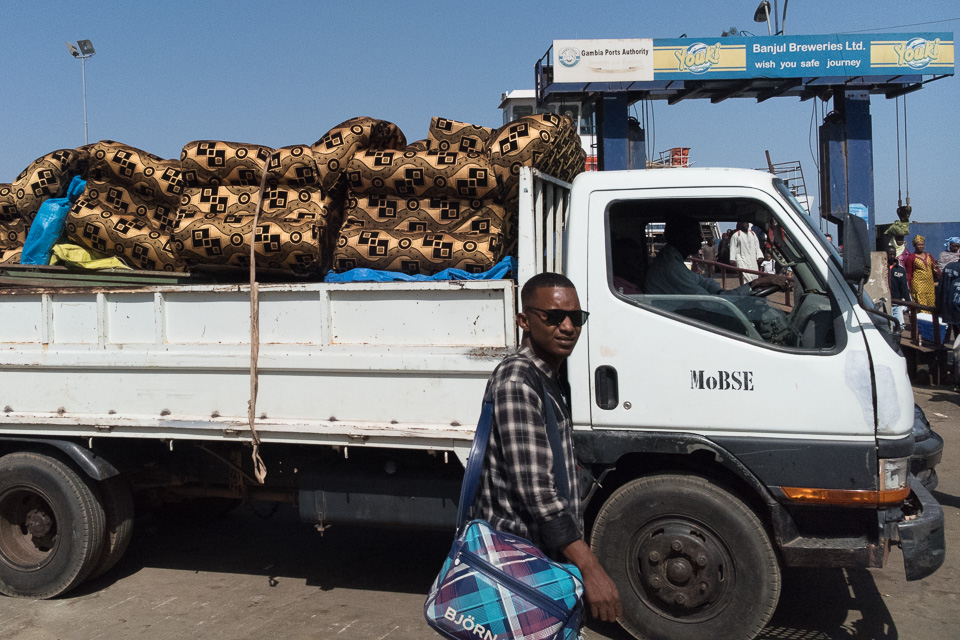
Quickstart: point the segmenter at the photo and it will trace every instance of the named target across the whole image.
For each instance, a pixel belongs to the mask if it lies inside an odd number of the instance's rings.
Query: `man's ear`
[[[525,332],[529,331],[530,327],[528,318],[526,314],[522,312],[516,314],[517,323],[521,330]]]

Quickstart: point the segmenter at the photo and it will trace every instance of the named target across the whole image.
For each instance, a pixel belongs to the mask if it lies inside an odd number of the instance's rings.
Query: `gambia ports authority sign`
[[[653,38],[634,39],[558,40],[553,41],[553,60],[554,82],[563,83],[617,82],[650,81],[654,79],[653,51]]]

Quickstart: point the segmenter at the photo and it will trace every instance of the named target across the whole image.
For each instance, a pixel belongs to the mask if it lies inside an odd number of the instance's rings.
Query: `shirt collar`
[[[556,372],[550,367],[550,365],[540,358],[530,346],[525,345],[517,352],[531,360],[537,367],[537,368],[549,378],[555,380],[557,376]]]

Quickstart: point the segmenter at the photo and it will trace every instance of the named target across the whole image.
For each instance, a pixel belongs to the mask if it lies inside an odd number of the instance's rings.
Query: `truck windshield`
[[[826,249],[839,268],[841,264],[842,258],[837,248],[828,240],[823,232],[817,225],[813,224],[813,218],[810,212],[806,210],[782,180],[778,178],[774,178],[773,183],[778,192],[786,199],[798,214],[798,218],[803,221],[806,226],[813,231],[818,240]]]

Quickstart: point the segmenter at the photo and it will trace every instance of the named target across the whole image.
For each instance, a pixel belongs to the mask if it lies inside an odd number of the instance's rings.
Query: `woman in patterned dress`
[[[935,295],[935,281],[939,279],[940,271],[937,261],[930,253],[925,252],[925,240],[923,236],[918,235],[913,238],[914,253],[904,252],[903,257],[903,265],[906,269],[911,293],[915,302],[922,305],[935,306],[936,302]]]

